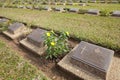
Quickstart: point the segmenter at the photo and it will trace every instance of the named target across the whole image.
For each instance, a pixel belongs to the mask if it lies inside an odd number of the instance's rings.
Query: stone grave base
[[[22,45],[35,53],[38,53],[36,54],[41,55],[45,52],[46,48],[47,47],[43,47],[41,48],[36,46],[27,40],[27,38],[23,39],[21,42],[20,40],[20,44],[22,44]]]
[[[80,3],[79,6],[86,6],[86,4],[84,3]]]
[[[112,16],[116,17],[120,17],[120,11],[113,11],[112,14]]]
[[[62,13],[67,12],[63,9],[55,9],[54,11]]]
[[[8,31],[4,31],[3,34],[4,34],[12,39],[16,39],[21,36],[24,35],[25,35],[33,30],[26,28],[25,29],[25,30],[18,33],[13,34]]]
[[[68,11],[71,13],[79,13],[79,11]]]
[[[52,11],[52,9],[48,9],[47,11]]]
[[[92,16],[98,16],[100,15],[92,14],[88,14],[87,12],[83,15]]]
[[[52,9],[50,8],[46,8],[43,10],[52,11]]]
[[[116,17],[120,17],[120,15],[116,15],[112,14],[111,16]]]
[[[98,13],[92,13],[86,12],[86,15],[91,15],[96,16],[100,15],[100,13],[96,14]]]
[[[63,10],[61,11],[57,11],[55,12],[61,13],[65,13],[67,11]]]
[[[61,13],[65,13],[67,11],[63,10],[58,11]]]
[[[119,19],[120,16],[112,15],[114,17],[118,17]]]
[[[100,15],[100,11],[98,10],[91,9],[86,12],[87,14],[96,15]]]
[[[100,77],[95,75],[94,74],[96,73],[93,74],[88,71],[84,70],[84,69],[77,66],[71,63],[71,57],[72,53],[70,53],[66,55],[58,64],[58,66],[64,70],[65,70],[71,73],[72,74],[73,74],[81,79],[81,78],[87,80],[105,80]],[[113,57],[113,58],[112,62],[111,67],[106,80],[120,80],[120,73],[119,75],[120,71],[119,68],[120,70],[120,65],[117,64],[120,64],[120,59],[116,57]]]

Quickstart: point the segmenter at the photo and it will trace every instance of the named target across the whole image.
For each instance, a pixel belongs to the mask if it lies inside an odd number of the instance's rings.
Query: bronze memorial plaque
[[[72,53],[71,60],[71,62],[82,68],[91,72],[103,78],[106,78],[107,72],[108,72],[111,61],[114,54],[114,51],[108,49],[95,45],[82,41],[78,46]]]
[[[43,36],[46,31],[38,28],[36,29],[32,32],[32,33],[27,36],[27,40],[35,45],[39,47],[43,45],[43,40],[44,42]]]

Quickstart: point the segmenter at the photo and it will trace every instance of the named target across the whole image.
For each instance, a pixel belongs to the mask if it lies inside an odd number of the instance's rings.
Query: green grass
[[[100,45],[108,47],[106,48],[111,48],[117,50],[119,50],[120,48],[120,18],[110,17],[104,17],[98,16],[86,15],[70,13],[60,13],[54,12],[42,11],[32,10],[24,9],[20,9],[4,8],[5,9],[0,8],[0,16],[4,16],[14,20],[25,22],[29,24],[40,26],[44,28],[51,29],[58,31],[67,31],[72,35],[80,39],[81,40],[89,41]]]
[[[87,6],[79,6],[79,5],[39,5],[39,4],[34,6],[41,6],[41,7],[50,6],[50,7],[55,8],[55,7],[63,7],[63,8],[78,8],[83,10],[89,10],[89,9],[98,9],[98,10],[104,11],[104,10],[107,10],[108,12],[111,12],[116,10],[120,10],[120,4],[105,4],[105,3],[86,3],[87,4]],[[15,6],[20,4],[11,4],[10,6]],[[32,6],[28,4],[27,5],[23,5],[23,6]],[[9,5],[8,6],[9,6]]]
[[[46,77],[42,74],[43,73],[39,71],[36,67],[32,65],[27,61],[22,58],[24,57],[21,57],[14,51],[9,48],[4,42],[0,40],[0,80],[37,80],[35,79],[40,80],[48,80],[47,77]]]
[[[72,5],[74,6],[70,5],[64,5],[66,6],[62,5],[42,5],[45,6],[58,7],[71,8],[76,8],[88,10],[89,9],[95,9],[102,10],[106,10],[111,12],[115,10],[120,10],[120,4],[110,4],[98,3],[94,4],[96,3],[90,3],[86,4],[90,6],[84,6]]]

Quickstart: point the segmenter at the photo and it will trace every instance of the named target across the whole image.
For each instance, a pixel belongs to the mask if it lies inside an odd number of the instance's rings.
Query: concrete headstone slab
[[[90,9],[86,12],[89,14],[92,14],[99,15],[100,11],[96,9]]]
[[[8,27],[8,31],[11,33],[15,34],[16,33],[20,33],[25,26],[23,23],[15,22],[17,23],[14,23]]]
[[[120,11],[113,11],[112,16],[115,16],[120,17]]]
[[[27,40],[39,47],[43,45],[44,39],[43,37],[46,31],[42,29],[36,28],[38,29],[36,29],[31,33],[27,36]]]
[[[112,60],[114,53],[114,51],[95,45],[82,41],[83,42],[79,42],[81,43],[79,44],[62,59],[58,64],[61,68],[79,77],[80,78],[87,80],[107,80],[109,78],[113,79],[117,79],[118,78],[117,76],[115,77],[116,74],[113,74],[120,72],[117,70],[118,71],[113,71],[115,70],[111,69],[111,66],[116,66],[118,65],[116,64],[117,65],[113,64],[115,65],[112,64]],[[114,78],[110,78],[112,77],[108,75],[114,75],[114,77]],[[113,73],[111,73],[111,72],[115,72]]]
[[[114,51],[108,49],[95,45],[82,41],[74,51],[72,53],[74,54],[70,57],[72,58],[71,61],[71,62],[74,61],[72,62],[80,67],[83,67],[84,69],[88,70],[93,73],[96,72],[96,75],[98,75],[104,78],[106,78],[107,72],[108,74],[109,67],[111,63],[112,58],[114,53]],[[84,63],[84,67],[83,65]],[[82,66],[81,65],[82,63]]]
[[[72,12],[79,12],[79,9],[77,8],[70,8],[69,11]]]

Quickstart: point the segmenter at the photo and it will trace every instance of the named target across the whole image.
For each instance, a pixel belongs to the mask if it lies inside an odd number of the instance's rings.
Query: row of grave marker
[[[85,75],[92,74],[100,78],[100,79],[104,79],[106,80],[109,72],[110,66],[111,64],[112,66],[112,58],[114,54],[114,51],[112,50],[107,49],[90,43],[83,41],[82,41],[73,49],[59,62],[58,63],[59,66],[64,69],[72,73],[80,78],[82,77],[88,80],[90,79],[83,76]],[[29,32],[29,33],[26,38],[20,41],[20,45],[21,44],[25,47],[34,52],[40,55],[42,55],[46,49],[46,48],[43,43],[44,43],[43,35],[48,31],[38,28],[33,30],[28,30],[23,23],[16,22],[12,24],[8,27],[8,30],[3,32],[4,34],[12,39],[15,39],[19,37],[24,35]],[[1,21],[3,19],[0,19],[0,23]],[[81,75],[84,73],[85,73],[87,74]],[[87,73],[85,72],[89,72]]]
[[[109,1],[105,2],[107,1],[103,1],[99,0],[101,1],[92,0],[90,1],[82,1],[74,3],[75,2],[57,2],[59,3],[55,2],[50,2],[40,3],[43,5],[74,5],[85,6],[87,6],[83,4],[92,3],[119,3],[119,1],[115,0]],[[26,2],[25,4],[27,4]],[[14,4],[15,4],[15,3],[14,2]],[[23,4],[24,4],[24,3],[23,2]]]
[[[104,2],[106,1],[100,1],[102,0],[98,1],[95,0],[91,1],[93,0],[89,1],[81,1],[80,3],[76,3],[70,2],[72,3],[54,3],[56,2],[50,3],[45,3],[44,6],[45,4],[50,5],[77,5],[81,6],[81,3],[83,7],[85,5],[83,4],[90,3],[119,3],[119,1],[115,0]]]
[[[71,8],[67,11],[71,12],[82,13],[86,13],[90,14],[99,15],[101,11],[96,9],[82,10],[81,10],[78,8]],[[48,6],[47,6],[42,9],[49,11],[55,10],[54,11],[66,12],[65,8],[59,7],[54,8],[54,9]],[[115,10],[115,11],[109,13],[113,13],[110,15],[113,16],[120,17],[120,11],[119,10]],[[31,6],[25,6],[27,7],[23,6],[19,6],[18,8],[22,8],[33,9],[33,7]],[[39,7],[38,6],[34,6],[34,9],[39,9]],[[82,6],[83,6],[87,5],[84,3],[79,4]]]
[[[48,6],[47,6],[43,8],[43,10],[52,11],[52,10],[62,12],[66,12],[66,11],[78,13],[85,14],[85,13],[90,14],[96,15],[100,15],[101,11],[97,9],[96,9],[82,10],[78,8],[67,8],[69,9],[60,7],[52,8]],[[120,17],[120,10],[116,10],[112,12],[110,12],[111,16],[113,16]],[[32,9],[32,6],[27,6],[26,8],[28,9]],[[24,6],[19,6],[19,8],[25,8]],[[39,7],[34,7],[34,9],[39,9]]]
[[[101,11],[96,9],[82,10],[81,10],[78,8],[71,8],[67,11],[72,12],[81,13],[85,13],[97,15],[101,15],[100,14]],[[117,11],[113,11],[111,15],[111,16],[115,16],[120,17],[120,11],[116,10]],[[57,8],[59,7],[53,9],[56,11],[65,12],[65,9],[63,8]],[[48,7],[45,7],[44,10],[51,11],[52,11],[52,8]]]

